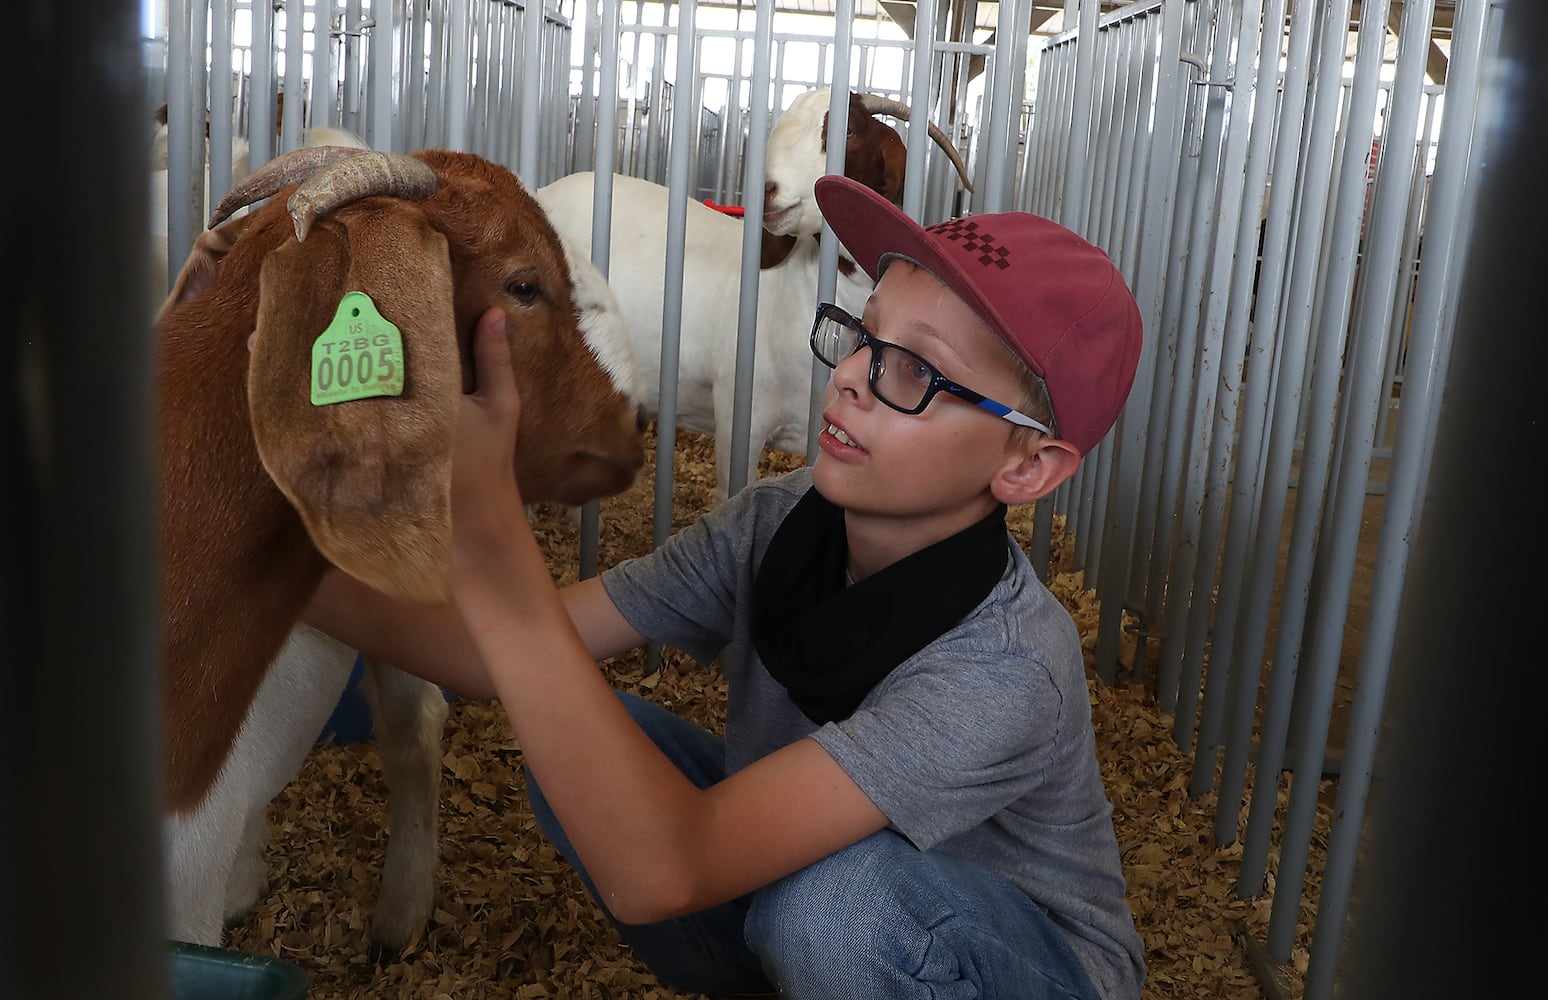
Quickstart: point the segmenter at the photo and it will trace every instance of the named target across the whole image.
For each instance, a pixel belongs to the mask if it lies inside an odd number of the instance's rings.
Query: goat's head
[[[339,568],[388,593],[430,601],[444,596],[450,543],[449,481],[459,397],[472,381],[471,333],[479,316],[492,307],[504,310],[524,409],[515,470],[526,500],[580,503],[627,488],[644,462],[633,363],[626,341],[602,344],[597,330],[583,331],[564,248],[538,205],[509,170],[470,154],[431,150],[409,157],[316,146],[270,161],[222,201],[173,290],[168,312],[222,281],[258,281],[251,323],[258,332],[247,375],[249,410],[256,448],[267,472],[297,510],[319,550]],[[313,348],[349,292],[363,292],[402,336],[401,357],[376,357],[375,368],[397,359],[405,373],[402,394],[312,405]],[[280,192],[301,180],[289,199],[276,197],[250,215],[217,225],[236,208]],[[244,252],[261,255],[261,270],[228,264]]]
[[[820,233],[822,220],[814,195],[815,181],[827,171],[829,89],[823,88],[802,93],[776,121],[770,133],[767,146],[764,204],[764,228],[775,235],[805,236]],[[908,121],[911,109],[903,103],[876,95],[851,93],[843,174],[872,188],[896,204],[902,201],[907,147],[894,129],[874,116],[885,114]],[[953,162],[966,189],[972,191],[971,181],[960,154],[941,130],[929,122],[928,133]]]

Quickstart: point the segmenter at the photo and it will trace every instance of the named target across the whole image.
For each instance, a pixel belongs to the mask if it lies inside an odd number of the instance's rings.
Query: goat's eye
[[[523,279],[517,279],[509,282],[506,287],[509,294],[523,302],[529,302],[538,297],[540,293],[540,287],[536,282]]]

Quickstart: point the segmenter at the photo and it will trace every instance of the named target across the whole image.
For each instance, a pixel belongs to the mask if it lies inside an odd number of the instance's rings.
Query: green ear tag
[[[332,321],[313,344],[311,374],[311,403],[318,406],[372,397],[401,395],[404,388],[402,339],[398,329],[380,314],[371,298],[363,292],[350,292],[345,294]]]

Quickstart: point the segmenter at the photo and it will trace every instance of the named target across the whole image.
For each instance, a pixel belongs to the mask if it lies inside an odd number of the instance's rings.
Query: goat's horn
[[[312,223],[319,217],[344,204],[373,195],[387,195],[416,200],[428,198],[440,189],[440,180],[430,166],[408,155],[366,151],[344,159],[309,176],[287,201],[298,241],[304,241]]]
[[[235,212],[256,202],[269,197],[286,187],[299,183],[319,170],[347,157],[359,154],[362,150],[356,148],[337,146],[317,146],[301,148],[272,159],[234,186],[217,205],[210,218],[207,228],[213,229]]]
[[[911,121],[911,111],[908,105],[896,100],[869,93],[859,93],[862,105],[869,114],[888,114],[906,121]],[[926,122],[928,134],[942,149],[950,159],[958,173],[964,187],[969,193],[974,190],[968,171],[960,153],[945,134],[932,122]]]

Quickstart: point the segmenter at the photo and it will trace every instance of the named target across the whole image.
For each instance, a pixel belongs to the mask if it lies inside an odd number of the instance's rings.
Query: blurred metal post
[[[0,444],[7,457],[6,487],[0,494],[0,616],[7,688],[0,728],[0,778],[7,804],[0,845],[7,867],[0,892],[0,997],[60,1000],[159,1000],[170,995],[160,856],[160,781],[155,494],[152,443],[152,352],[143,264],[147,212],[146,105],[135,0],[81,0],[64,9],[54,0],[20,0],[7,8],[13,46],[1,70],[10,92],[24,95],[34,143],[51,151],[47,170],[18,155],[0,156],[0,178],[21,196],[4,199],[6,333],[0,335]],[[82,933],[88,923],[106,932]]]
[[[1398,628],[1392,709],[1378,762],[1382,785],[1372,813],[1341,996],[1354,997],[1529,996],[1542,975],[1537,957],[1544,921],[1539,903],[1544,876],[1530,860],[1539,839],[1535,825],[1511,809],[1531,802],[1541,781],[1532,747],[1539,730],[1543,682],[1540,635],[1531,627],[1548,597],[1540,489],[1544,444],[1539,385],[1544,363],[1540,266],[1520,250],[1522,234],[1540,232],[1548,222],[1548,202],[1535,194],[1548,148],[1548,9],[1538,0],[1508,0],[1501,15],[1500,56],[1485,80],[1485,106],[1479,117],[1489,181],[1479,186],[1474,238],[1470,242],[1420,534],[1415,544]],[[1444,929],[1443,947],[1427,947],[1440,927]]]

